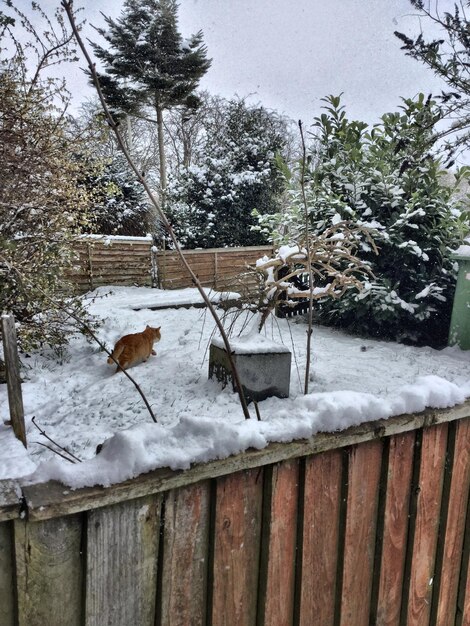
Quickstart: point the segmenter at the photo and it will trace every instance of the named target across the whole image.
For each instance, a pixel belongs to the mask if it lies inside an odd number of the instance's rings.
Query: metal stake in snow
[[[2,330],[4,350],[9,407],[11,423],[16,437],[27,447],[26,435],[20,373],[20,365],[17,344],[17,337],[14,319],[13,315],[4,313],[2,316]]]

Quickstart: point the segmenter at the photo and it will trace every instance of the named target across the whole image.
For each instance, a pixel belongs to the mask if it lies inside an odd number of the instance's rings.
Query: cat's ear
[[[146,325],[146,329],[152,328],[148,325]]]

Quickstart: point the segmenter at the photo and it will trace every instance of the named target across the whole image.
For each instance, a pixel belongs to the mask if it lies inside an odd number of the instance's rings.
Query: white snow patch
[[[272,319],[260,337],[253,334],[254,324],[243,311],[234,325],[236,333],[243,327],[242,337],[231,340],[235,349],[266,350],[280,345],[294,352],[289,399],[269,398],[259,404],[262,420],[258,422],[252,407],[253,419],[245,421],[236,395],[228,385],[224,390],[215,380],[208,380],[207,348],[213,336],[214,324],[206,309],[133,310],[141,306],[174,302],[180,298],[188,302],[194,294],[145,288],[99,288],[87,298],[90,312],[103,320],[97,335],[110,348],[121,335],[143,330],[146,325],[161,326],[162,340],[155,346],[158,355],[129,370],[145,393],[159,422],[155,425],[131,382],[106,364],[107,355],[80,336],[71,338],[69,359],[61,365],[36,354],[25,360],[23,389],[28,443],[27,451],[14,437],[11,428],[0,423],[0,478],[16,478],[27,484],[55,478],[72,488],[96,485],[111,485],[157,468],[187,469],[193,464],[226,457],[251,448],[261,449],[271,442],[287,442],[311,436],[320,431],[336,431],[367,421],[423,410],[427,407],[450,407],[470,397],[470,353],[451,347],[441,351],[357,338],[330,329],[315,327],[313,332],[310,394],[303,395],[306,325],[298,320]],[[50,437],[82,459],[82,463],[69,463],[37,444],[43,439],[30,420],[33,416]],[[5,387],[0,389],[0,414],[3,418],[9,414]],[[102,451],[96,456],[96,445],[104,443]]]

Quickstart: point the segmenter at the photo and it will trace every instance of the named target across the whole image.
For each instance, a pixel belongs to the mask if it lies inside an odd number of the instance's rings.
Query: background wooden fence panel
[[[254,265],[258,259],[267,254],[272,254],[273,250],[272,246],[259,246],[255,247],[233,248],[222,248],[203,250],[190,250],[184,251],[185,257],[204,286],[211,287],[218,290],[237,290],[237,277],[246,272],[247,265]],[[189,274],[174,251],[157,251],[156,257],[161,287],[165,289],[181,288],[193,286]],[[253,276],[247,283],[250,288],[256,285],[256,281]]]
[[[469,626],[470,614],[469,563],[470,403],[452,409],[390,419],[287,444],[277,444],[178,472],[161,469],[107,489],[98,488],[70,491],[54,483],[22,488],[26,517],[21,520],[18,500],[13,506],[11,485],[0,490],[0,624],[7,626],[84,626],[232,626]]]
[[[75,242],[74,247],[76,259],[71,270],[67,273],[67,277],[80,294],[104,285],[119,285],[158,286],[164,289],[171,289],[193,287],[191,278],[174,250],[156,250],[150,238],[84,236]],[[236,290],[238,276],[246,271],[246,266],[255,264],[257,259],[273,252],[272,246],[237,248],[220,248],[204,250],[185,250],[184,254],[203,285],[219,290]],[[248,283],[250,288],[255,286],[256,281],[253,277]]]

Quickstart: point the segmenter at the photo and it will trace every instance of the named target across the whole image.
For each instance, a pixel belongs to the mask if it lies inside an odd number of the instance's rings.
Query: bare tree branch
[[[212,303],[205,292],[197,276],[190,266],[182,252],[181,248],[168,219],[162,209],[160,203],[153,194],[148,184],[135,164],[127,149],[124,141],[120,134],[118,126],[111,113],[103,96],[95,66],[85,46],[78,29],[75,20],[72,0],[62,0],[61,4],[66,12],[77,42],[87,62],[90,73],[108,123],[114,132],[118,143],[130,166],[137,178],[144,188],[148,196],[168,234],[183,265],[189,273],[193,283],[200,293],[214,320],[221,335],[229,361],[233,377],[245,418],[249,419],[250,415],[244,393],[232,355],[230,344],[224,328],[218,316]]]

